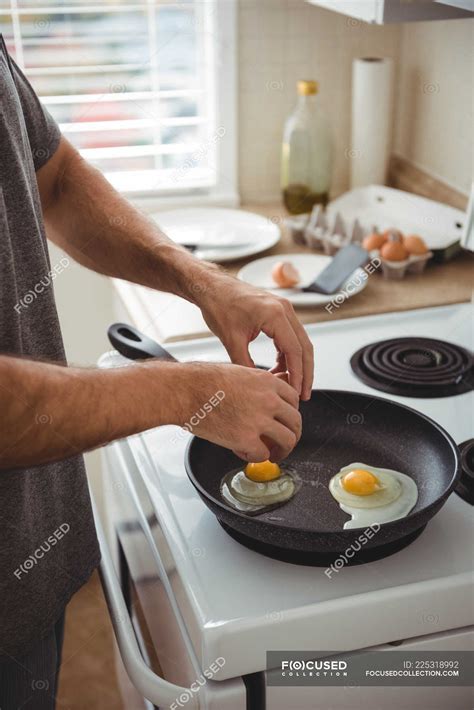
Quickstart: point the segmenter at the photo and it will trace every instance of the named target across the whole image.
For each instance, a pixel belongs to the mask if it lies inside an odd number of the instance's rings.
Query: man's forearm
[[[63,248],[76,260],[94,270],[153,288],[176,294],[198,305],[209,328],[221,340],[235,365],[254,366],[247,347],[261,332],[272,339],[278,353],[278,360],[272,372],[288,374],[289,383],[303,399],[310,399],[314,365],[312,345],[290,302],[276,295],[244,283],[209,264],[203,263],[173,243],[150,221],[114,190],[98,171],[85,162],[68,142],[62,139],[54,155],[37,173],[38,186],[49,237]]]
[[[35,465],[61,459],[96,447],[122,437],[162,424],[180,424],[180,419],[177,374],[179,368],[181,381],[184,375],[182,364],[149,362],[128,367],[105,370],[72,368],[4,356],[0,356],[0,469]]]
[[[59,158],[54,157],[42,170],[54,172],[47,195],[42,197],[44,215],[49,237],[58,244],[76,260],[89,268],[109,276],[118,277],[157,289],[174,293],[194,302],[197,294],[211,287],[217,268],[201,262],[167,238],[151,220],[137,210],[111,186],[101,173],[85,161],[63,140],[59,148]],[[40,170],[38,177],[41,193],[42,175]]]

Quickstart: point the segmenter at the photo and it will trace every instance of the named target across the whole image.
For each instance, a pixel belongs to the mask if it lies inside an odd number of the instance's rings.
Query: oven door
[[[127,457],[127,447],[121,441],[106,448],[103,455],[105,481],[114,481],[109,486],[106,482],[107,530],[106,536],[95,505],[94,512],[102,556],[100,572],[120,655],[118,667],[124,669],[130,682],[119,679],[127,710],[159,708],[175,710],[197,708],[204,710],[248,710],[246,685],[241,678],[217,682],[212,680],[212,669],[201,669],[197,660],[182,617],[169,583],[169,575],[173,575],[173,564],[164,547],[165,541],[151,503],[133,459]]]

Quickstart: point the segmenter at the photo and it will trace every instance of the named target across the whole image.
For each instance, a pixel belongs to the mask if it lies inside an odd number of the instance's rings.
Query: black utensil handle
[[[114,323],[107,330],[109,340],[112,345],[120,354],[129,359],[134,360],[153,358],[169,361],[178,361],[171,354],[155,341],[142,333],[132,326],[122,323]]]

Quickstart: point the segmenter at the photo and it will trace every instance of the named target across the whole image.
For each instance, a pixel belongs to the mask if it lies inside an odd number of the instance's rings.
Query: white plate
[[[323,305],[331,302],[343,293],[346,298],[351,297],[365,288],[367,281],[366,274],[362,268],[356,269],[346,282],[338,294],[326,295],[301,291],[297,288],[287,289],[276,288],[271,275],[272,268],[277,262],[288,261],[292,263],[301,275],[301,287],[309,285],[330,262],[333,257],[313,254],[287,254],[261,258],[251,262],[239,271],[238,277],[242,280],[255,286],[267,289],[286,298],[295,306],[306,306]],[[348,286],[350,290],[346,290]]]
[[[198,257],[209,261],[224,262],[235,260],[257,254],[274,246],[280,239],[280,229],[270,219],[244,211],[220,208],[184,208],[179,210],[165,211],[150,215],[165,233],[176,242],[181,244],[190,243],[200,245],[195,253]],[[224,246],[217,248],[206,247],[206,242],[213,245],[218,244]]]

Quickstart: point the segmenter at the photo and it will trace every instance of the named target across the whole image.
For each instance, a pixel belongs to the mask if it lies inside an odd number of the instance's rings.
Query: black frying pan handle
[[[173,356],[154,340],[148,337],[132,326],[122,323],[114,323],[107,330],[109,340],[112,345],[120,354],[129,359],[136,360],[151,358],[176,362],[177,360]]]

